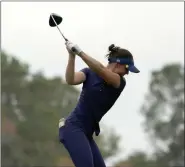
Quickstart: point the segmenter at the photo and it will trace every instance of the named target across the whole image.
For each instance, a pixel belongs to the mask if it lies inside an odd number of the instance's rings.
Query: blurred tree
[[[75,89],[75,88],[64,83],[61,78],[57,77],[50,78],[46,78],[42,73],[38,72],[34,74],[29,74],[29,66],[21,62],[16,58],[8,55],[3,51],[1,54],[1,110],[2,145],[2,167],[7,166],[15,166],[19,167],[28,166],[52,166],[60,164],[60,166],[65,165],[70,165],[72,161],[68,160],[69,156],[67,152],[58,140],[58,120],[62,117],[66,117],[72,110],[75,106],[79,95],[79,91]],[[106,136],[102,135],[96,138],[97,142],[104,157],[107,158],[117,153],[119,137],[114,132]],[[65,160],[65,162],[61,160]]]
[[[184,161],[184,67],[178,64],[165,65],[161,70],[152,72],[150,85],[149,86],[149,91],[141,111],[145,119],[144,125],[147,133],[150,135],[152,142],[153,146],[155,146],[156,151],[156,155],[161,165],[162,164],[166,164],[166,166],[182,165]]]

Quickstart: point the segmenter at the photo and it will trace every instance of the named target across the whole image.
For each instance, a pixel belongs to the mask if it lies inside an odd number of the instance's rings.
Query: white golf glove
[[[78,45],[71,43],[73,42],[68,41],[65,43],[67,48],[74,53],[78,55],[82,52],[82,51],[79,47]]]

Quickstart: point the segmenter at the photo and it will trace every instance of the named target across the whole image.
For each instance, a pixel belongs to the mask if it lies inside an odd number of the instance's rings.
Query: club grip
[[[76,52],[76,49],[73,47],[70,49],[74,52]]]

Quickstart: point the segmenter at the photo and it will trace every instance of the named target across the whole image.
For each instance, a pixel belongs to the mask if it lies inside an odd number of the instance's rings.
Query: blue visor
[[[128,68],[129,71],[135,73],[139,73],[140,72],[134,65],[130,65]]]
[[[122,58],[110,58],[108,59],[110,63],[117,63],[121,64],[128,65],[128,70],[131,72],[135,73],[139,73],[140,71],[135,67],[133,59],[130,59],[126,58],[128,59]]]

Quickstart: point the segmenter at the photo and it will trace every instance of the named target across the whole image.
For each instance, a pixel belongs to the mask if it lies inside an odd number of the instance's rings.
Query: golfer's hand
[[[66,44],[66,48],[76,54],[79,55],[82,51],[79,47],[78,45],[71,43],[73,42],[68,41],[64,44]]]
[[[66,47],[67,50],[69,54],[69,56],[74,58],[75,57],[75,53],[71,51],[71,50]]]

